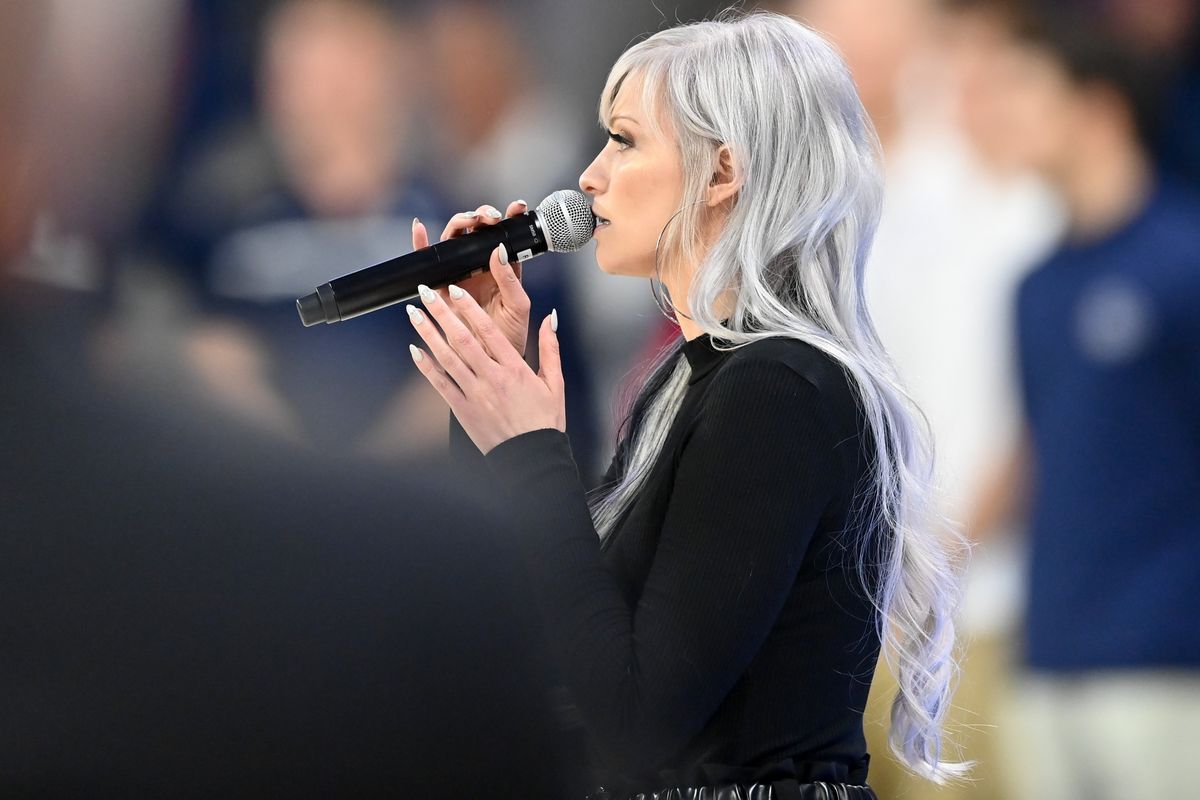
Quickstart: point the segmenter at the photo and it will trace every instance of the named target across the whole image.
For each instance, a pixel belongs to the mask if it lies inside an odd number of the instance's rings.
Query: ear
[[[705,199],[706,205],[710,207],[716,207],[731,201],[741,187],[741,181],[734,167],[732,152],[727,144],[721,144],[718,152],[716,162],[716,168],[710,180]]]

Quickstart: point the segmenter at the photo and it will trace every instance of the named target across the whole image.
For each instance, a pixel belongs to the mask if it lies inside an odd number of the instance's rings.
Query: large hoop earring
[[[661,292],[656,289],[656,285],[665,286],[660,277],[659,258],[661,241],[668,227],[680,213],[694,205],[706,202],[702,199],[681,207],[668,219],[656,240],[654,266],[654,274],[649,280],[652,295],[659,310],[667,319],[678,325],[678,318],[682,317],[690,321],[694,321],[691,317],[677,308],[669,296],[669,291]],[[666,296],[666,303],[663,302],[662,296]]]

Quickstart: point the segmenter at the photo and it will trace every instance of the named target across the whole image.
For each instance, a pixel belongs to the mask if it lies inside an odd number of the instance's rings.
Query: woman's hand
[[[565,432],[565,397],[555,311],[542,322],[539,331],[540,371],[535,374],[492,318],[471,295],[452,284],[444,297],[422,285],[421,298],[429,316],[411,304],[407,307],[411,321],[433,357],[414,345],[409,346],[418,369],[441,395],[473,442],[485,454],[498,444],[523,433],[550,427]],[[493,252],[492,263],[497,264],[497,255]]]
[[[456,284],[471,296],[497,326],[507,340],[521,356],[525,354],[529,323],[530,302],[521,285],[521,262],[507,263],[511,253],[502,259],[503,251],[498,247],[490,258],[488,270],[470,276]],[[440,236],[443,241],[469,232],[482,225],[493,225],[501,221],[500,212],[492,206],[483,205],[474,212],[460,213],[451,218]],[[413,219],[413,250],[421,249],[429,245],[428,233],[423,223]],[[524,213],[529,208],[522,199],[509,204],[505,218]],[[447,297],[445,286],[436,290],[444,301]]]

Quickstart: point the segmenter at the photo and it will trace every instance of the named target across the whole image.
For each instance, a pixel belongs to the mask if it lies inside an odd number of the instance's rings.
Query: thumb
[[[539,375],[551,390],[557,394],[562,394],[564,384],[562,371],[559,341],[557,335],[558,318],[556,309],[543,320],[539,333]]]

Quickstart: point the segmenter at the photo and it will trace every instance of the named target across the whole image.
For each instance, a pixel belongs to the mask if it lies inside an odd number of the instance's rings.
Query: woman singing
[[[502,246],[492,255],[489,272],[441,292],[422,288],[424,311],[409,306],[410,318],[429,349],[411,348],[417,366],[451,407],[455,445],[477,449],[524,522],[522,540],[553,645],[592,746],[600,798],[870,798],[862,714],[881,644],[899,681],[891,722],[891,747],[911,769],[940,782],[965,768],[941,757],[941,724],[954,671],[952,610],[958,574],[942,530],[929,516],[930,454],[916,417],[872,328],[864,302],[863,270],[882,201],[877,141],[842,59],[820,36],[788,17],[759,13],[667,29],[627,49],[612,69],[600,100],[600,117],[610,140],[579,178],[597,216],[596,259],[607,273],[653,278],[665,286],[683,335],[652,370],[624,426],[615,458],[598,489],[584,491],[568,444],[555,312],[541,322],[538,374],[523,361],[530,303]],[[450,220],[443,238],[500,220],[499,210],[486,206]],[[426,229],[414,221],[414,246],[428,246]]]

